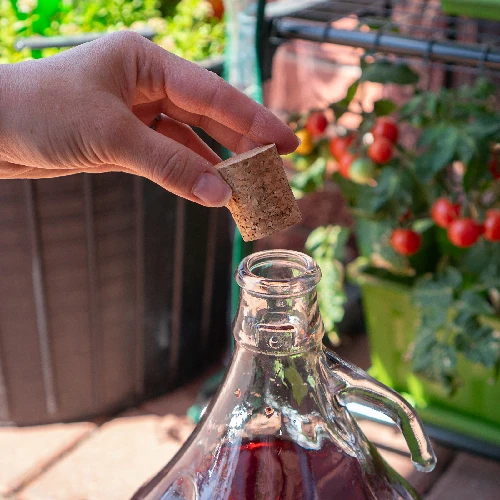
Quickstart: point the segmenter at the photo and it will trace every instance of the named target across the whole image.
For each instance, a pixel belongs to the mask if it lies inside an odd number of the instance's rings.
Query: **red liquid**
[[[342,452],[332,443],[326,441],[320,450],[312,450],[303,448],[294,442],[272,437],[258,441],[244,441],[238,450],[224,445],[212,459],[209,475],[206,471],[200,471],[203,477],[199,489],[201,499],[259,500],[361,500],[411,498],[402,486],[388,484],[385,470],[381,469],[376,476],[367,476],[362,470],[358,460]]]

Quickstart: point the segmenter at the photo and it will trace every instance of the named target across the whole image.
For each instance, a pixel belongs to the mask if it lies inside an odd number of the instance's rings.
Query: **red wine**
[[[378,470],[376,475],[364,473],[358,460],[344,453],[334,443],[325,441],[319,450],[304,448],[292,441],[270,437],[255,441],[244,440],[238,448],[224,444],[212,458],[208,470],[198,470],[200,498],[205,499],[224,498],[232,500],[361,500],[411,498],[403,487],[392,486],[388,483],[385,469]]]

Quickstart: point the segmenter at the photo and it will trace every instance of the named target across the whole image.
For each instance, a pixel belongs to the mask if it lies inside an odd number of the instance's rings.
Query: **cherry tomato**
[[[446,228],[450,225],[452,221],[459,217],[460,207],[461,206],[453,204],[446,198],[441,197],[436,200],[433,204],[431,210],[431,216],[434,221],[439,227]]]
[[[214,17],[219,18],[217,19],[222,19],[224,12],[224,7],[223,0],[208,0],[212,7]]]
[[[307,119],[305,127],[308,132],[313,136],[317,135],[321,135],[326,129],[328,124],[328,121],[325,115],[321,112],[313,112]]]
[[[375,162],[379,164],[383,164],[389,161],[392,157],[393,151],[393,147],[391,142],[387,139],[383,137],[379,137],[374,139],[373,143],[368,147],[367,153],[369,157]]]
[[[336,136],[331,139],[329,145],[332,156],[339,161],[352,143],[355,138],[355,134],[348,134],[344,136]]]
[[[495,242],[496,241],[500,241],[500,210],[496,209],[491,210],[487,211],[485,220],[484,225],[484,237],[489,241]]]
[[[382,137],[389,140],[393,145],[397,141],[399,133],[398,127],[394,119],[387,116],[376,118],[374,126],[371,131],[372,135],[376,138]]]
[[[393,231],[390,238],[390,242],[393,249],[398,253],[406,256],[410,256],[416,253],[420,249],[422,242],[422,238],[420,234],[410,229],[406,229],[398,228]]]
[[[498,169],[498,156],[496,150],[494,153],[493,151],[489,164],[489,170],[491,174],[494,179],[499,179],[500,177],[500,172]]]
[[[341,158],[338,163],[338,172],[344,177],[348,179],[350,178],[350,169],[353,162],[356,158],[356,156],[348,152],[345,152]]]
[[[447,232],[449,240],[456,246],[462,248],[466,248],[475,244],[479,238],[482,232],[481,225],[472,219],[470,218],[458,218],[452,222],[448,227],[448,231]]]
[[[365,184],[374,178],[377,166],[370,160],[366,158],[358,158],[351,162],[349,172],[349,176],[352,181],[359,184]]]
[[[307,130],[303,129],[296,131],[296,135],[301,141],[300,145],[296,148],[295,153],[302,155],[306,155],[312,152],[314,148],[314,144],[311,136]]]

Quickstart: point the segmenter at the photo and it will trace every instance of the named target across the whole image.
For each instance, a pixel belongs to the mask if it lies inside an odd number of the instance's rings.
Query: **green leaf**
[[[431,228],[434,224],[433,220],[430,218],[425,218],[423,219],[419,219],[414,221],[412,225],[412,229],[418,233],[422,233]]]
[[[345,112],[347,112],[350,104],[355,95],[360,82],[359,80],[355,80],[348,88],[345,96],[340,100],[331,104],[330,104],[329,108],[331,108],[337,121]]]
[[[381,99],[374,102],[374,113],[378,116],[383,116],[391,114],[396,108],[397,106],[395,102],[391,100],[387,99]]]
[[[399,114],[402,119],[407,119],[413,116],[417,112],[420,114],[422,110],[422,106],[427,95],[422,93],[418,94],[416,93],[413,98],[411,98],[408,102],[404,104],[400,110]]]
[[[469,290],[465,290],[460,296],[459,299],[456,303],[456,307],[458,311],[465,311],[469,315],[483,315],[493,314],[494,310],[490,303],[480,294]]]
[[[318,297],[319,307],[321,312],[326,333],[334,332],[336,324],[342,320],[344,315],[344,306],[346,298],[343,288],[344,280],[344,272],[342,261],[344,258],[345,248],[349,234],[348,228],[337,226],[329,226],[316,228],[309,236],[306,242],[305,247],[316,261],[320,267],[322,272],[322,279],[318,285]]]
[[[439,129],[439,136],[434,130],[432,140],[429,136],[425,139],[430,141],[428,149],[419,157],[415,160],[415,169],[417,174],[423,181],[427,181],[452,162],[456,155],[460,140],[460,134],[458,128],[452,125],[441,124],[435,128]]]
[[[384,59],[385,60],[378,60],[368,65],[362,70],[361,81],[367,81],[384,84],[391,83],[404,85],[405,84],[416,84],[419,80],[419,76],[408,65],[401,63],[394,63]]]
[[[456,380],[457,376],[456,370],[457,360],[457,356],[456,349],[452,346],[438,340],[435,330],[425,327],[421,327],[416,333],[414,348],[412,354],[412,367],[413,371],[420,374],[426,378],[442,385],[448,392],[452,393],[455,389],[457,384]]]
[[[470,327],[466,330],[458,333],[455,340],[456,347],[461,352],[472,362],[479,363],[490,368],[494,367],[497,363],[500,357],[500,338],[489,326],[480,326],[476,323],[476,328],[470,329]]]
[[[298,173],[292,178],[290,183],[291,187],[300,193],[309,193],[321,189],[324,184],[324,176],[326,169],[326,160],[320,157],[312,163],[310,167],[303,171]]]

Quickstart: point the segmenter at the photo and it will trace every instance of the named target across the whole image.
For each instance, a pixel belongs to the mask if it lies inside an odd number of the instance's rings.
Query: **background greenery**
[[[0,63],[12,63],[32,58],[31,50],[27,49],[17,52],[14,47],[16,39],[40,34],[48,36],[72,35],[89,32],[110,32],[122,29],[137,29],[147,25],[157,33],[153,41],[171,52],[194,61],[198,61],[211,56],[222,54],[224,46],[224,26],[222,21],[213,15],[211,3],[204,0],[90,0],[0,0]],[[43,49],[40,55],[46,57],[65,49]],[[53,11],[46,20],[45,15],[50,7]]]

